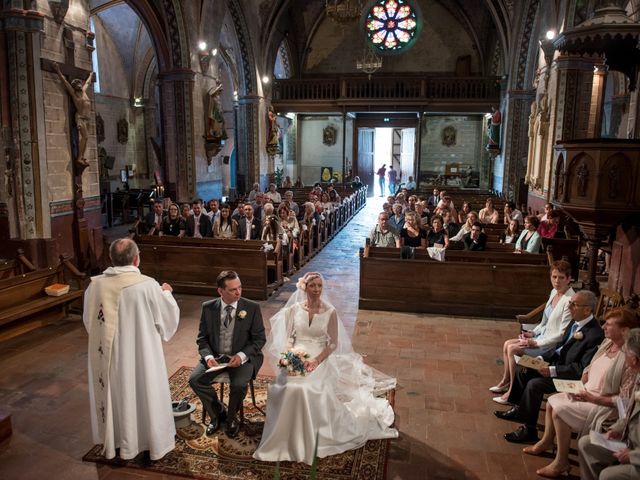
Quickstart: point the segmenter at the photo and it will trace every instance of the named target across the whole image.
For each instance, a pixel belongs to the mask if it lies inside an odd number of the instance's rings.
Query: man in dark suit
[[[193,215],[189,216],[186,221],[186,236],[189,237],[201,238],[206,237],[212,237],[212,224],[210,218],[203,210],[203,201],[200,199],[195,199],[192,204]]]
[[[429,196],[428,200],[427,201],[427,205],[430,207],[435,208],[440,200],[439,192],[438,188],[433,190],[433,195]]]
[[[197,343],[201,360],[191,373],[189,384],[200,399],[211,420],[206,432],[210,436],[218,430],[222,421],[226,420],[226,432],[228,436],[235,437],[240,429],[237,413],[246,394],[249,381],[256,376],[263,362],[262,348],[266,341],[263,322],[259,305],[252,301],[241,297],[242,285],[237,273],[233,271],[222,271],[217,278],[217,290],[220,298],[203,303]],[[227,413],[211,385],[219,374],[226,371],[230,378],[230,393]],[[207,373],[207,369],[214,367],[219,363],[228,363],[227,368]]]
[[[144,218],[143,226],[145,229],[145,231],[140,233],[145,233],[149,235],[157,235],[161,230],[164,213],[163,208],[163,204],[161,200],[154,200],[153,211],[149,212]]]
[[[246,203],[243,208],[244,210],[244,218],[240,218],[238,221],[238,238],[245,240],[253,240],[261,238],[261,234],[262,222],[254,216],[254,210],[250,203]]]
[[[482,225],[478,222],[473,222],[470,232],[464,235],[463,239],[465,250],[476,251],[484,251],[486,248],[487,236],[482,230]]]
[[[569,305],[573,320],[558,348],[545,355],[545,359],[550,365],[539,370],[519,368],[508,401],[515,406],[507,411],[497,411],[493,413],[499,418],[525,423],[515,431],[505,434],[505,439],[510,442],[520,443],[538,440],[536,428],[537,420],[544,394],[556,393],[553,378],[577,380],[581,378],[584,368],[589,364],[604,336],[598,320],[593,315],[597,301],[596,295],[587,290],[583,290],[573,295]]]

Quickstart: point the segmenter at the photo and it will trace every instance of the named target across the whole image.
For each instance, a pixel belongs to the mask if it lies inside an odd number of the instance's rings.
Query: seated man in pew
[[[265,202],[265,197],[262,192],[258,192],[255,197],[254,201],[251,204],[253,211],[253,215],[261,221],[265,220],[264,219],[264,213],[263,209]]]
[[[378,223],[371,231],[369,237],[370,246],[379,247],[393,247],[400,248],[400,239],[398,231],[396,229],[389,225],[389,218],[387,212],[381,212],[378,216]]]
[[[262,226],[262,222],[254,216],[254,211],[251,203],[246,203],[243,208],[244,212],[244,217],[238,220],[238,238],[246,240],[255,240],[261,238]]]
[[[203,210],[203,201],[200,199],[195,199],[192,204],[193,215],[189,216],[186,221],[186,236],[192,238],[203,238],[212,236],[212,224],[210,218]]]
[[[212,224],[220,217],[219,201],[216,199],[210,199],[208,203],[208,211],[206,212],[210,219]]]
[[[162,225],[162,221],[164,216],[163,203],[161,199],[155,199],[153,207],[153,211],[149,212],[144,218],[143,226],[147,232],[142,232],[150,235],[157,235],[161,231]]]
[[[285,192],[284,199],[285,200],[289,202],[288,209],[294,211],[297,218],[300,214],[300,210],[298,205],[294,200],[294,196],[293,191],[289,190]]]
[[[478,222],[474,222],[469,233],[468,233],[463,237],[463,241],[465,250],[474,251],[484,251],[486,248],[487,236],[482,230],[482,225]]]
[[[553,382],[554,378],[570,380],[579,380],[585,367],[589,364],[604,336],[598,320],[593,316],[598,299],[592,291],[582,290],[573,295],[569,305],[572,321],[559,347],[542,356],[549,365],[537,370],[533,368],[519,368],[507,402],[514,405],[509,411],[495,411],[494,413],[498,418],[514,421],[519,421],[524,424],[515,431],[505,434],[505,440],[514,443],[524,443],[538,440],[536,425],[544,394],[554,393],[557,391]]]

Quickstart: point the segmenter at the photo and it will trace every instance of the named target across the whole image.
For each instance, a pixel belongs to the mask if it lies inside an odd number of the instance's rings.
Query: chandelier
[[[361,17],[362,9],[361,0],[326,0],[325,7],[326,15],[335,22],[342,25],[350,23]]]
[[[365,46],[362,58],[361,58],[356,61],[356,68],[361,71],[368,74],[369,81],[371,79],[371,75],[382,67],[382,58],[375,53],[372,49]]]

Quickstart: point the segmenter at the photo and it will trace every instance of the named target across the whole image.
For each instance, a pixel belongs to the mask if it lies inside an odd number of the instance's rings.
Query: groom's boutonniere
[[[578,341],[582,340],[584,337],[584,336],[583,332],[579,331],[576,331],[573,336],[574,339]]]
[[[237,317],[239,319],[244,319],[246,317],[247,313],[245,310],[242,310],[238,312]]]

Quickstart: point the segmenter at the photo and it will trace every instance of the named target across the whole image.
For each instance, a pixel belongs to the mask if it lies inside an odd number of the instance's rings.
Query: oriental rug
[[[189,387],[188,380],[192,367],[181,367],[169,380],[172,399],[178,401],[188,397],[196,407],[190,427],[178,429],[175,449],[160,460],[152,462],[145,461],[142,454],[128,461],[117,458],[109,460],[100,455],[101,445],[96,445],[83,457],[84,461],[200,479],[245,479],[270,480],[274,477],[275,463],[254,460],[252,456],[260,440],[265,417],[252,405],[249,392],[244,403],[245,422],[236,438],[231,440],[221,430],[211,437],[205,436],[205,427],[201,424],[202,407],[198,398]],[[318,461],[318,479],[345,480],[350,479],[365,480],[384,480],[388,454],[389,440],[372,440],[359,449],[324,458]],[[310,467],[302,463],[280,462],[281,480],[297,480],[309,477]],[[254,382],[257,405],[265,411],[268,386],[272,378],[259,376]],[[389,402],[393,405],[395,391],[388,393]],[[228,400],[225,388],[225,405]]]

